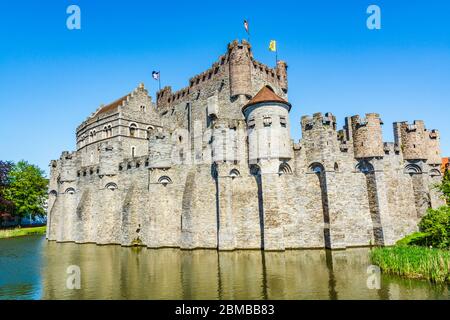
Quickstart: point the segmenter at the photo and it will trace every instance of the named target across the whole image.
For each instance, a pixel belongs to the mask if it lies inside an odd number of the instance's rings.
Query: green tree
[[[13,167],[14,163],[10,161],[4,161],[0,160],[0,214],[3,212],[11,213],[13,205],[11,202],[5,199],[5,191],[6,189],[9,185],[9,173]]]
[[[442,182],[438,185],[437,184],[437,189],[442,192],[444,198],[448,206],[449,204],[450,206],[450,170],[447,170],[444,175]]]
[[[44,172],[36,166],[28,164],[26,161],[20,161],[11,169],[8,175],[9,185],[4,191],[5,199],[12,202],[14,205],[14,215],[19,216],[19,225],[22,218],[30,214],[33,216],[41,216],[45,215],[44,204],[47,197],[47,189],[48,181],[44,176]]]
[[[419,224],[420,231],[426,234],[426,241],[427,245],[431,245],[438,248],[445,248],[450,246],[450,206],[443,206],[435,210],[429,209],[426,215],[424,216]]]

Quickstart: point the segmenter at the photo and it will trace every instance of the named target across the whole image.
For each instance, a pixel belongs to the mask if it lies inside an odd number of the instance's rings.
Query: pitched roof
[[[445,173],[446,167],[448,164],[449,166],[450,158],[442,158],[442,172]]]
[[[284,99],[277,95],[273,90],[273,89],[268,86],[264,86],[245,106],[244,104],[243,110],[252,105],[265,102],[272,102],[281,103],[285,104],[289,106],[290,109],[291,105],[291,104]]]
[[[120,105],[126,100],[129,95],[130,94],[128,94],[113,102],[109,104],[102,107],[95,115],[99,115],[100,114],[109,112],[116,111],[119,105]]]

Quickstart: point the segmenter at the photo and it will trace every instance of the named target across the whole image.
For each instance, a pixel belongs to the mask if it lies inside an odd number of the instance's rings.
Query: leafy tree
[[[445,248],[450,246],[450,206],[444,206],[435,210],[429,209],[427,214],[424,216],[419,224],[419,228],[421,232],[427,234],[426,240],[427,244],[436,247],[441,248]]]
[[[36,166],[28,164],[26,161],[20,161],[11,169],[8,175],[9,185],[4,191],[5,199],[12,202],[14,205],[14,215],[19,216],[19,221],[25,216],[29,214],[33,216],[37,215],[41,216],[45,215],[44,204],[47,197],[47,189],[48,181],[44,176],[44,172]]]
[[[443,196],[447,203],[447,205],[450,205],[450,170],[447,170],[444,175],[442,182],[440,184],[436,186],[438,190],[442,192]]]
[[[9,183],[9,181],[8,176],[10,171],[14,165],[14,163],[10,161],[4,161],[0,160],[0,189],[6,187]]]
[[[398,245],[431,246],[437,248],[450,248],[450,206],[443,206],[438,209],[429,209],[426,215],[420,220],[419,227],[420,232],[418,232],[411,234],[397,242]]]
[[[14,163],[10,161],[4,161],[0,160],[0,213],[5,212],[11,213],[10,212],[12,211],[13,203],[5,199],[5,195],[4,194],[6,189],[9,185],[9,173],[13,167]]]

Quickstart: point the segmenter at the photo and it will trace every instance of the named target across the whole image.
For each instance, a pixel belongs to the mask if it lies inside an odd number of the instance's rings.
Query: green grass
[[[17,237],[21,236],[32,235],[41,235],[45,234],[46,230],[46,225],[41,227],[22,228],[8,229],[4,230],[0,230],[0,239],[5,238]]]
[[[410,278],[426,279],[438,283],[450,282],[450,251],[443,249],[432,249],[425,247],[403,246],[376,248],[371,251],[371,257],[372,263],[379,266],[383,273],[404,276]]]

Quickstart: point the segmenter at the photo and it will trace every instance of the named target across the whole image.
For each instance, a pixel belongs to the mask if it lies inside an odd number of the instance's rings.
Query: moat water
[[[48,242],[41,235],[0,240],[0,299],[450,299],[450,285],[435,285],[427,281],[409,280],[394,276],[381,275],[380,286],[376,289],[376,282],[370,281],[368,286],[369,249],[354,249],[342,251],[302,250],[266,253],[255,251],[218,252],[214,250],[202,250],[186,251],[175,249],[124,248],[119,246],[103,246]],[[67,274],[69,266],[80,266],[80,289],[67,289],[67,279],[74,274]]]

